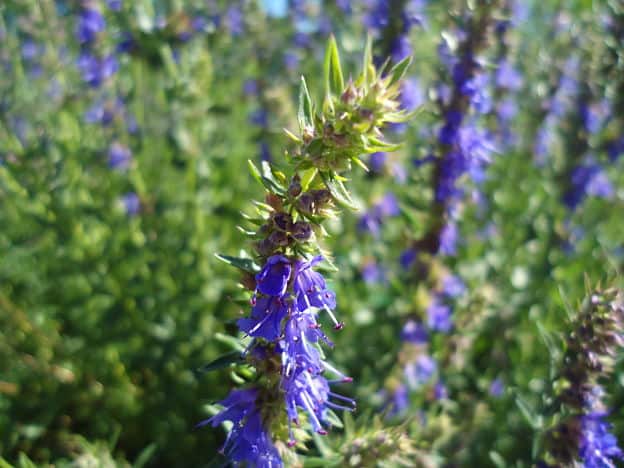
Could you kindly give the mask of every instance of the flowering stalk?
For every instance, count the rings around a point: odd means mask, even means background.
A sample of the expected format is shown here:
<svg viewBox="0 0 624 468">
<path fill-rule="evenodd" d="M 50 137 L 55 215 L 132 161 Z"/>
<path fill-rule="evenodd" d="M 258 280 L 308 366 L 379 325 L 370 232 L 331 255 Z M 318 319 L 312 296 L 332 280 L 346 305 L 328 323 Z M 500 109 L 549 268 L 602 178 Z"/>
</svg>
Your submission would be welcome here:
<svg viewBox="0 0 624 468">
<path fill-rule="evenodd" d="M 433 201 L 431 205 L 429 230 L 419 239 L 412 241 L 412 245 L 401 256 L 401 265 L 411 273 L 422 294 L 416 294 L 416 308 L 427 311 L 406 322 L 402 332 L 402 344 L 397 365 L 386 382 L 386 387 L 390 394 L 387 403 L 394 413 L 401 413 L 409 404 L 409 391 L 419 390 L 433 382 L 438 370 L 437 362 L 429 353 L 429 332 L 449 333 L 453 330 L 452 305 L 466 290 L 464 283 L 443 265 L 442 256 L 454 254 L 458 237 L 456 223 L 463 197 L 460 178 L 466 175 L 480 174 L 493 148 L 488 135 L 476 122 L 478 116 L 491 110 L 491 101 L 485 83 L 487 77 L 476 55 L 485 47 L 493 25 L 495 4 L 479 6 L 474 12 L 466 12 L 462 18 L 466 28 L 453 36 L 448 32 L 439 50 L 445 74 L 451 81 L 450 86 L 443 84 L 438 87 L 438 107 L 444 120 L 438 132 L 437 144 L 434 154 L 426 159 L 433 163 L 432 176 Z M 446 388 L 437 380 L 431 393 L 434 399 L 446 398 Z"/>
<path fill-rule="evenodd" d="M 624 343 L 622 335 L 624 328 L 624 297 L 621 290 L 613 289 L 602 290 L 598 289 L 587 297 L 574 321 L 576 325 L 565 341 L 566 347 L 559 376 L 554 385 L 556 394 L 555 401 L 559 414 L 559 420 L 546 434 L 546 465 L 551 466 L 571 466 L 608 467 L 615 466 L 614 459 L 624 459 L 624 453 L 617 445 L 617 441 L 610 431 L 610 426 L 606 420 L 608 413 L 603 400 L 604 392 L 600 385 L 600 379 L 610 374 L 618 350 Z"/>
<path fill-rule="evenodd" d="M 327 49 L 325 63 L 325 98 L 320 108 L 314 105 L 303 78 L 300 89 L 298 118 L 300 135 L 288 133 L 296 146 L 285 154 L 290 167 L 289 175 L 263 162 L 261 171 L 250 161 L 251 173 L 265 187 L 265 201 L 256 203 L 258 217 L 248 219 L 259 228 L 250 233 L 256 255 L 253 259 L 222 257 L 226 262 L 245 270 L 242 282 L 253 294 L 251 315 L 238 321 L 239 329 L 252 338 L 243 355 L 244 362 L 255 369 L 256 377 L 251 387 L 233 391 L 221 404 L 225 407 L 219 414 L 201 423 L 215 426 L 226 420 L 235 423 L 222 450 L 233 464 L 246 463 L 266 467 L 282 466 L 282 457 L 293 454 L 287 449 L 306 441 L 304 424 L 318 434 L 325 434 L 333 415 L 331 409 L 352 410 L 356 402 L 331 391 L 330 384 L 351 381 L 325 360 L 320 349 L 320 343 L 332 345 L 319 324 L 319 311 L 325 311 L 337 330 L 344 325 L 335 318 L 336 298 L 316 268 L 323 260 L 319 242 L 325 232 L 322 223 L 337 214 L 337 206 L 354 207 L 342 175 L 355 163 L 364 166 L 359 157 L 363 154 L 392 149 L 396 146 L 383 141 L 382 129 L 389 123 L 404 121 L 410 116 L 399 109 L 398 97 L 401 80 L 409 63 L 409 58 L 388 69 L 376 70 L 372 62 L 369 42 L 362 72 L 355 81 L 344 82 L 335 40 L 331 38 Z M 333 380 L 326 377 L 325 372 L 333 375 Z"/>
</svg>

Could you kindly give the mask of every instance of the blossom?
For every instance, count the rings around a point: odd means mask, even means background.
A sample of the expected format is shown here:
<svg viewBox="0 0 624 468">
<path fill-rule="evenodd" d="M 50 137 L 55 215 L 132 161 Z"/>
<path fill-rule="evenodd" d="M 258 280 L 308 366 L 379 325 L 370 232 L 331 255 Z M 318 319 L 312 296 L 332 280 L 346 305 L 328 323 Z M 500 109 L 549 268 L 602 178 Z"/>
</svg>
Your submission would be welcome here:
<svg viewBox="0 0 624 468">
<path fill-rule="evenodd" d="M 351 411 L 356 407 L 354 400 L 332 392 L 329 386 L 330 382 L 321 375 L 312 373 L 305 369 L 300 368 L 282 381 L 282 387 L 285 393 L 286 409 L 289 423 L 299 424 L 297 407 L 302 408 L 306 413 L 313 430 L 321 435 L 327 433 L 324 427 L 326 410 L 328 408 Z M 345 403 L 341 404 L 330 401 L 330 397 Z M 290 430 L 290 443 L 294 444 L 294 438 Z"/>
<path fill-rule="evenodd" d="M 437 363 L 431 356 L 424 354 L 420 354 L 416 359 L 405 366 L 404 373 L 407 381 L 410 388 L 415 389 L 426 383 L 433 375 L 437 369 Z"/>
<path fill-rule="evenodd" d="M 122 144 L 118 142 L 111 143 L 108 153 L 108 160 L 109 166 L 113 169 L 124 169 L 128 168 L 132 160 L 132 154 L 129 148 Z"/>
<path fill-rule="evenodd" d="M 413 320 L 408 320 L 405 324 L 402 330 L 401 335 L 401 340 L 415 344 L 424 344 L 428 342 L 428 334 L 426 330 L 422 324 L 417 322 Z"/>
<path fill-rule="evenodd" d="M 133 192 L 129 192 L 122 196 L 121 200 L 123 204 L 125 210 L 128 215 L 132 216 L 138 214 L 140 210 L 141 206 L 140 200 L 137 194 Z"/>
<path fill-rule="evenodd" d="M 454 221 L 451 221 L 445 224 L 440 233 L 440 242 L 439 253 L 443 255 L 455 255 L 456 251 L 456 246 L 458 239 L 459 235 L 457 226 Z"/>
<path fill-rule="evenodd" d="M 275 341 L 281 334 L 281 324 L 289 309 L 287 301 L 276 295 L 271 297 L 262 297 L 257 299 L 255 304 L 252 309 L 251 317 L 239 319 L 237 323 L 240 330 L 245 332 L 250 336 L 263 338 L 269 341 Z"/>
<path fill-rule="evenodd" d="M 106 26 L 105 20 L 100 11 L 93 8 L 86 8 L 80 11 L 75 33 L 78 40 L 81 44 L 88 43 L 94 41 L 98 33 L 102 32 Z"/>
<path fill-rule="evenodd" d="M 256 275 L 257 291 L 270 296 L 283 296 L 285 295 L 292 269 L 291 263 L 289 259 L 282 255 L 273 255 L 267 259 L 267 262 L 260 272 Z"/>
<path fill-rule="evenodd" d="M 576 208 L 583 200 L 588 195 L 603 198 L 611 198 L 615 192 L 612 184 L 601 166 L 595 163 L 588 163 L 577 167 L 572 171 L 571 178 L 571 187 L 564 196 L 564 201 L 570 209 Z"/>
<path fill-rule="evenodd" d="M 434 296 L 431 301 L 427 309 L 427 323 L 430 329 L 442 332 L 449 332 L 453 325 L 451 318 L 451 307 L 444 303 L 436 296 Z"/>
<path fill-rule="evenodd" d="M 593 411 L 588 414 L 584 415 L 580 418 L 581 430 L 581 436 L 579 448 L 579 456 L 583 462 L 585 467 L 590 468 L 614 467 L 613 459 L 624 459 L 624 454 L 617 444 L 617 440 L 614 435 L 610 432 L 611 428 L 610 424 L 605 421 L 607 413 L 599 411 Z"/>
<path fill-rule="evenodd" d="M 236 464 L 244 462 L 251 463 L 258 468 L 277 468 L 283 466 L 281 459 L 263 423 L 261 415 L 256 402 L 258 395 L 257 389 L 249 389 L 233 390 L 220 404 L 225 408 L 219 413 L 197 425 L 202 426 L 210 423 L 214 427 L 225 421 L 231 421 L 233 424 L 224 444 L 220 451 L 230 460 Z"/>
<path fill-rule="evenodd" d="M 462 295 L 466 291 L 466 287 L 463 281 L 457 275 L 448 274 L 443 278 L 442 283 L 442 288 L 443 292 L 446 296 L 454 298 Z"/>
<path fill-rule="evenodd" d="M 77 61 L 77 66 L 85 82 L 93 87 L 98 87 L 107 79 L 117 72 L 118 68 L 118 63 L 116 57 L 113 55 L 109 55 L 103 58 L 99 58 L 92 54 L 86 51 L 84 51 L 79 57 Z"/>
</svg>

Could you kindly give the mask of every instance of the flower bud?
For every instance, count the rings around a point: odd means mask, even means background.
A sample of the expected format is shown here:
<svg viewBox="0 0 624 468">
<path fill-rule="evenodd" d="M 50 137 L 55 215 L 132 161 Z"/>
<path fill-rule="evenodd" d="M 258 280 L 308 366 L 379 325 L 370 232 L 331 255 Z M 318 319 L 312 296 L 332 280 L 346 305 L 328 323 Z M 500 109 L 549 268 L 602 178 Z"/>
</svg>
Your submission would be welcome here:
<svg viewBox="0 0 624 468">
<path fill-rule="evenodd" d="M 298 197 L 301 193 L 302 191 L 302 187 L 300 181 L 300 179 L 297 174 L 292 180 L 290 184 L 288 189 L 288 193 L 290 197 L 294 198 Z"/>
<path fill-rule="evenodd" d="M 290 215 L 286 213 L 282 212 L 278 212 L 273 215 L 273 223 L 279 230 L 289 232 L 292 228 L 292 219 Z"/>
<path fill-rule="evenodd" d="M 293 225 L 292 232 L 292 236 L 298 241 L 303 242 L 309 240 L 312 234 L 312 228 L 310 224 L 306 222 L 302 221 L 298 221 Z"/>
<path fill-rule="evenodd" d="M 281 246 L 282 247 L 288 245 L 289 241 L 288 239 L 288 235 L 284 232 L 279 231 L 275 231 L 270 235 L 269 240 L 271 243 L 277 246 Z"/>
</svg>

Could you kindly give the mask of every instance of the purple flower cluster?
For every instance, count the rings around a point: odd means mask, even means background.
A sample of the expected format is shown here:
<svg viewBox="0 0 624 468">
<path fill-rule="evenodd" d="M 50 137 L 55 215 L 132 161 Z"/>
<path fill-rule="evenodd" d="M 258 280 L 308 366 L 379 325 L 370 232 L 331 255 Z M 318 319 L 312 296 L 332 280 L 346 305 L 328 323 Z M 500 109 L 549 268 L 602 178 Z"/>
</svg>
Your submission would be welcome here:
<svg viewBox="0 0 624 468">
<path fill-rule="evenodd" d="M 280 456 L 264 426 L 261 415 L 256 403 L 259 392 L 255 389 L 243 389 L 241 390 L 233 390 L 220 404 L 225 407 L 220 413 L 198 424 L 198 428 L 210 423 L 214 428 L 225 421 L 231 421 L 233 425 L 220 452 L 235 464 L 253 460 L 255 466 L 262 468 L 278 468 L 283 466 Z"/>
<path fill-rule="evenodd" d="M 351 380 L 323 360 L 318 347 L 320 343 L 332 345 L 318 322 L 318 311 L 322 309 L 328 313 L 337 330 L 344 326 L 337 321 L 333 313 L 336 306 L 335 294 L 328 289 L 324 277 L 313 268 L 323 260 L 318 256 L 309 261 L 291 259 L 283 255 L 278 254 L 269 257 L 262 269 L 256 276 L 256 289 L 252 302 L 251 316 L 238 320 L 239 328 L 254 339 L 248 349 L 277 355 L 281 364 L 280 377 L 280 388 L 289 428 L 289 446 L 296 443 L 291 425 L 300 425 L 299 410 L 303 410 L 313 430 L 320 434 L 325 434 L 327 425 L 326 414 L 329 409 L 352 410 L 355 402 L 331 391 L 329 385 L 334 382 L 345 382 Z M 244 400 L 244 409 L 231 410 L 227 403 L 233 401 L 240 407 L 240 398 L 234 397 L 241 391 L 234 391 L 222 404 L 227 407 L 212 420 L 214 425 L 226 419 L 234 422 L 241 432 L 237 437 L 248 441 L 260 436 L 263 453 L 273 456 L 274 448 L 269 438 L 264 436 L 266 429 L 262 421 L 257 424 L 255 404 L 251 396 L 258 392 L 250 391 L 249 398 Z M 237 459 L 230 456 L 231 460 L 257 461 L 257 457 L 245 446 L 235 446 Z M 326 370 L 337 376 L 337 380 L 329 381 L 323 375 Z M 224 449 L 228 450 L 229 445 L 227 441 Z"/>
<path fill-rule="evenodd" d="M 546 114 L 540 127 L 537 132 L 533 150 L 538 165 L 543 166 L 548 161 L 551 149 L 557 134 L 557 130 L 560 120 L 564 116 L 574 108 L 574 104 L 579 91 L 578 72 L 580 65 L 578 57 L 572 56 L 567 59 L 562 68 L 562 73 L 557 86 L 553 93 L 548 99 L 544 105 Z"/>
<path fill-rule="evenodd" d="M 616 466 L 612 463 L 614 459 L 624 460 L 624 452 L 618 447 L 616 438 L 610 431 L 612 426 L 605 420 L 607 413 L 600 411 L 593 411 L 580 417 L 581 435 L 579 449 L 579 456 L 587 468 L 596 468 L 611 467 Z"/>
<path fill-rule="evenodd" d="M 571 174 L 571 186 L 564 196 L 564 202 L 572 211 L 583 201 L 586 196 L 590 196 L 609 199 L 614 196 L 615 190 L 607 175 L 601 166 L 597 162 L 592 162 L 593 158 L 588 158 L 588 162 L 580 165 L 574 168 Z"/>
<path fill-rule="evenodd" d="M 426 325 L 421 322 L 411 319 L 405 323 L 400 336 L 401 340 L 408 346 L 416 350 L 415 354 L 403 364 L 403 379 L 405 383 L 395 388 L 386 404 L 391 407 L 390 416 L 401 414 L 409 404 L 409 390 L 416 390 L 430 382 L 437 372 L 437 361 L 426 352 L 429 341 L 430 332 L 439 332 L 446 333 L 450 331 L 453 325 L 451 317 L 452 307 L 449 302 L 465 293 L 466 287 L 462 280 L 457 276 L 448 273 L 442 280 L 440 290 L 433 295 L 431 302 L 426 312 L 427 316 Z M 434 398 L 439 399 L 447 398 L 448 394 L 443 382 L 437 381 L 434 387 Z M 406 355 L 412 354 L 406 351 Z"/>
<path fill-rule="evenodd" d="M 424 26 L 426 22 L 425 9 L 427 2 L 423 0 L 409 0 L 399 9 L 390 2 L 386 0 L 367 0 L 364 5 L 365 9 L 364 22 L 367 28 L 377 36 L 383 35 L 388 37 L 389 41 L 382 53 L 383 57 L 390 56 L 395 63 L 399 62 L 405 58 L 412 55 L 412 49 L 409 38 L 409 33 L 414 26 Z M 383 34 L 390 27 L 397 28 L 390 34 Z"/>
<path fill-rule="evenodd" d="M 98 52 L 96 46 L 99 38 L 106 28 L 106 22 L 102 13 L 95 4 L 85 3 L 82 8 L 78 16 L 75 33 L 76 38 L 81 45 L 81 51 L 77 61 L 77 67 L 81 74 L 83 80 L 93 88 L 99 88 L 105 81 L 116 73 L 118 69 L 118 62 L 115 54 L 102 55 Z"/>
<path fill-rule="evenodd" d="M 485 179 L 484 170 L 496 149 L 493 135 L 479 125 L 477 117 L 492 110 L 492 100 L 488 84 L 488 77 L 473 51 L 461 49 L 468 39 L 467 33 L 460 31 L 456 34 L 459 46 L 456 52 L 446 38 L 439 47 L 440 59 L 452 81 L 452 87 L 448 88 L 443 85 L 439 87 L 438 98 L 444 121 L 438 132 L 438 141 L 441 151 L 436 167 L 435 190 L 435 198 L 437 203 L 444 208 L 445 222 L 438 233 L 439 253 L 443 255 L 454 255 L 459 235 L 456 223 L 457 207 L 465 193 L 458 185 L 459 179 L 468 174 L 477 185 Z"/>
</svg>

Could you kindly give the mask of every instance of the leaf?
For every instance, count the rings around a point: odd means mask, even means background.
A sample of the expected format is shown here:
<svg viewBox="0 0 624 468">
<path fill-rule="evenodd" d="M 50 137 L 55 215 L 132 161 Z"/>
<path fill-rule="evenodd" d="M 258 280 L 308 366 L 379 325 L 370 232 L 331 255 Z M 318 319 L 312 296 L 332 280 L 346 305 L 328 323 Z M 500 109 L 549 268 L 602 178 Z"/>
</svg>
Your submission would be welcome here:
<svg viewBox="0 0 624 468">
<path fill-rule="evenodd" d="M 504 460 L 501 455 L 497 452 L 493 451 L 489 451 L 489 456 L 492 461 L 496 467 L 501 468 L 505 468 L 506 464 Z"/>
<path fill-rule="evenodd" d="M 358 209 L 344 185 L 342 181 L 338 180 L 334 177 L 328 173 L 324 172 L 320 172 L 321 177 L 326 187 L 329 191 L 336 202 L 340 205 L 346 208 L 357 211 Z"/>
<path fill-rule="evenodd" d="M 341 420 L 336 414 L 333 410 L 327 408 L 325 411 L 325 417 L 328 423 L 335 427 L 341 428 L 345 427 L 344 426 Z"/>
<path fill-rule="evenodd" d="M 344 81 L 340 61 L 338 50 L 335 38 L 332 34 L 329 39 L 326 51 L 324 64 L 325 84 L 325 90 L 327 95 L 338 95 L 344 90 Z"/>
<path fill-rule="evenodd" d="M 305 79 L 302 75 L 301 80 L 299 96 L 299 106 L 297 115 L 300 128 L 303 131 L 307 127 L 313 125 L 313 106 L 312 101 L 309 94 L 306 83 Z"/>
<path fill-rule="evenodd" d="M 304 457 L 304 468 L 312 468 L 332 466 L 338 466 L 342 461 L 339 457 L 333 456 L 335 457 Z"/>
<path fill-rule="evenodd" d="M 224 262 L 230 265 L 245 271 L 252 273 L 256 273 L 260 271 L 260 267 L 251 259 L 247 258 L 235 257 L 219 254 L 215 254 L 215 257 Z"/>
<path fill-rule="evenodd" d="M 363 161 L 358 158 L 360 157 L 351 157 L 352 161 L 362 168 L 363 168 L 365 172 L 369 172 L 369 169 Z"/>
<path fill-rule="evenodd" d="M 307 191 L 311 183 L 314 179 L 318 172 L 318 169 L 314 167 L 311 168 L 304 171 L 301 177 L 301 181 L 302 191 Z"/>
<path fill-rule="evenodd" d="M 219 357 L 211 362 L 197 369 L 197 372 L 201 373 L 205 373 L 224 368 L 236 363 L 240 363 L 244 362 L 242 358 L 242 354 L 238 351 L 233 351 Z"/>
<path fill-rule="evenodd" d="M 388 86 L 390 86 L 400 81 L 404 76 L 406 72 L 412 61 L 412 57 L 408 56 L 392 67 L 389 73 L 390 80 Z"/>
<path fill-rule="evenodd" d="M 143 449 L 137 458 L 133 465 L 133 468 L 141 468 L 146 465 L 148 461 L 152 458 L 157 448 L 157 443 L 151 443 Z"/>
<path fill-rule="evenodd" d="M 283 195 L 286 189 L 282 186 L 278 180 L 274 177 L 271 171 L 270 166 L 266 161 L 263 161 L 262 174 L 254 163 L 250 160 L 248 160 L 248 163 L 252 176 L 265 187 L 266 190 L 272 193 Z M 265 167 L 265 162 L 268 167 L 269 168 Z"/>
<path fill-rule="evenodd" d="M 515 402 L 518 407 L 525 418 L 529 424 L 534 430 L 538 430 L 542 428 L 543 422 L 542 418 L 533 411 L 528 405 L 520 396 L 516 396 Z"/>
</svg>

